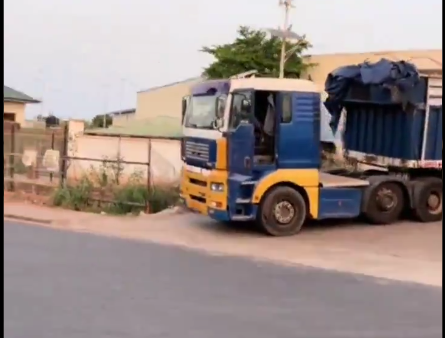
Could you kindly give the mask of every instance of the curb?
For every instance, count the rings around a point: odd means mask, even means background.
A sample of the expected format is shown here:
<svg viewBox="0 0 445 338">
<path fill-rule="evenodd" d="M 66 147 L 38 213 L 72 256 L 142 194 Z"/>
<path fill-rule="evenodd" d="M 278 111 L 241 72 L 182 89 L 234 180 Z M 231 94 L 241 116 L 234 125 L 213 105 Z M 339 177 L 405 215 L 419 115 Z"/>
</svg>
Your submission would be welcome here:
<svg viewBox="0 0 445 338">
<path fill-rule="evenodd" d="M 45 224 L 49 224 L 53 223 L 53 220 L 43 219 L 34 218 L 30 217 L 22 216 L 11 214 L 4 214 L 4 218 L 15 220 L 25 221 L 30 222 Z"/>
</svg>

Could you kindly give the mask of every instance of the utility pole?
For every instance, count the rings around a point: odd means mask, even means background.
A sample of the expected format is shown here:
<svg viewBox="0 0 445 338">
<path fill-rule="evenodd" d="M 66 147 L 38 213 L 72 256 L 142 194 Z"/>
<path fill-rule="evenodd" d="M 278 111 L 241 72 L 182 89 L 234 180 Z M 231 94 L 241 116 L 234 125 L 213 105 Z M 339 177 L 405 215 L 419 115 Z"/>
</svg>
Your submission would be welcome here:
<svg viewBox="0 0 445 338">
<path fill-rule="evenodd" d="M 294 7 L 292 3 L 292 0 L 280 0 L 279 4 L 280 6 L 284 6 L 284 21 L 282 31 L 282 41 L 279 70 L 279 78 L 284 78 L 284 68 L 286 60 L 286 42 L 289 29 L 289 25 L 288 23 L 289 19 L 289 15 L 290 9 Z"/>
</svg>

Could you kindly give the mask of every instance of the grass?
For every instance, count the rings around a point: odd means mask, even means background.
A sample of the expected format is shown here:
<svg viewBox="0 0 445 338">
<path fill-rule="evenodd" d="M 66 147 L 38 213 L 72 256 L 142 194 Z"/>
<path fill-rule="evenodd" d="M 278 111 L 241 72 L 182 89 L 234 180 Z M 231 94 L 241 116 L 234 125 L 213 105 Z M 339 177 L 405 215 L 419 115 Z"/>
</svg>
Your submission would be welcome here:
<svg viewBox="0 0 445 338">
<path fill-rule="evenodd" d="M 119 184 L 123 169 L 119 167 L 119 163 L 111 163 L 105 160 L 98 169 L 91 169 L 89 173 L 83 176 L 80 181 L 73 183 L 69 183 L 57 189 L 53 196 L 53 205 L 79 211 L 104 212 L 111 214 L 121 215 L 130 214 L 138 214 L 142 212 L 156 213 L 176 204 L 179 198 L 179 188 L 175 186 L 148 186 L 142 183 L 143 179 L 141 173 L 134 173 L 125 184 Z"/>
</svg>

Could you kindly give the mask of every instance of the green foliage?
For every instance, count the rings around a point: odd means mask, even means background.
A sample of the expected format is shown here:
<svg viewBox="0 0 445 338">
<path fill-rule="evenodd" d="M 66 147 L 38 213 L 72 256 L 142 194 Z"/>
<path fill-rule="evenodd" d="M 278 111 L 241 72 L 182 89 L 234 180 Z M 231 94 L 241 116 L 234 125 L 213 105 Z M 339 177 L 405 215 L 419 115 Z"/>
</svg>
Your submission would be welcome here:
<svg viewBox="0 0 445 338">
<path fill-rule="evenodd" d="M 179 187 L 158 187 L 154 186 L 149 190 L 149 194 L 150 212 L 156 213 L 176 204 L 179 199 Z"/>
<path fill-rule="evenodd" d="M 79 211 L 88 209 L 89 203 L 89 199 L 93 191 L 93 185 L 91 181 L 85 176 L 82 180 L 75 185 L 67 185 L 61 188 L 57 189 L 53 197 L 53 203 L 55 206 L 59 206 Z"/>
<path fill-rule="evenodd" d="M 122 170 L 120 161 L 112 163 L 105 159 L 99 168 L 91 168 L 89 173 L 84 176 L 78 184 L 68 184 L 58 189 L 53 196 L 53 205 L 63 207 L 79 211 L 93 211 L 98 212 L 103 211 L 107 213 L 120 215 L 131 214 L 137 214 L 148 209 L 150 213 L 155 213 L 167 208 L 177 203 L 179 195 L 179 189 L 176 187 L 147 187 L 146 182 L 143 182 L 143 175 L 139 172 L 133 173 L 125 184 L 119 186 L 119 182 L 122 178 Z"/>
<path fill-rule="evenodd" d="M 96 115 L 92 120 L 90 126 L 92 128 L 108 128 L 111 124 L 112 126 L 112 117 L 108 115 L 105 116 L 105 123 L 106 125 L 104 127 L 104 115 Z"/>
<path fill-rule="evenodd" d="M 136 214 L 144 210 L 146 205 L 149 205 L 149 213 L 157 213 L 177 203 L 179 194 L 178 189 L 173 187 L 166 188 L 155 186 L 148 188 L 144 185 L 129 184 L 118 188 L 114 191 L 114 203 L 109 207 L 108 212 L 115 214 L 127 214 L 131 213 Z"/>
<path fill-rule="evenodd" d="M 216 59 L 209 67 L 205 68 L 203 75 L 210 79 L 225 78 L 254 69 L 258 71 L 262 76 L 273 77 L 278 77 L 282 40 L 276 37 L 268 38 L 266 32 L 251 29 L 242 25 L 238 30 L 238 36 L 233 43 L 208 47 L 203 47 L 201 51 L 211 55 Z M 286 51 L 295 48 L 295 50 L 285 63 L 284 73 L 286 78 L 298 78 L 310 65 L 305 64 L 302 59 L 302 53 L 312 45 L 304 38 L 297 43 L 286 43 Z"/>
</svg>

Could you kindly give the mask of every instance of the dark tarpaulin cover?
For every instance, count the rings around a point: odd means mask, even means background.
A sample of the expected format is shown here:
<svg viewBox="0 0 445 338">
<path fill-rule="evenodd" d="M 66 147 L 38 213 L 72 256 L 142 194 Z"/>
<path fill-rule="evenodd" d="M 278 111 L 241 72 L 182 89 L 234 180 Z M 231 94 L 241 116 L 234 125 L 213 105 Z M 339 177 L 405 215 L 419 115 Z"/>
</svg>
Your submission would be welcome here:
<svg viewBox="0 0 445 338">
<path fill-rule="evenodd" d="M 345 66 L 337 69 L 330 73 L 327 78 L 325 84 L 325 90 L 328 95 L 325 105 L 332 117 L 330 125 L 335 135 L 340 119 L 343 103 L 347 96 L 351 87 L 355 84 L 368 85 L 379 85 L 392 86 L 397 88 L 401 94 L 407 93 L 418 84 L 420 77 L 417 69 L 413 64 L 403 61 L 391 61 L 386 59 L 382 59 L 375 63 L 366 62 L 356 65 Z"/>
</svg>

